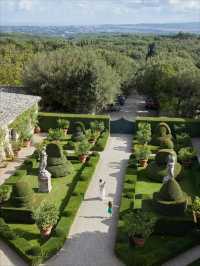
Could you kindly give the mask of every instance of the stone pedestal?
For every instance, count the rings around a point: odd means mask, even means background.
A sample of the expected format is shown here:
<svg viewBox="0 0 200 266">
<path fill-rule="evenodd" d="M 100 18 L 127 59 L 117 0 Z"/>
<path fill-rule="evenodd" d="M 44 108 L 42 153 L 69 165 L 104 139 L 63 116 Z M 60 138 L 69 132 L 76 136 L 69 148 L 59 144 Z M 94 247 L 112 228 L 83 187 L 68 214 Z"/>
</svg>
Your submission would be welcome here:
<svg viewBox="0 0 200 266">
<path fill-rule="evenodd" d="M 38 178 L 38 185 L 39 187 L 38 191 L 43 193 L 47 193 L 51 191 L 52 187 L 51 182 L 51 175 L 47 170 L 43 170 L 41 171 L 40 172 Z"/>
</svg>

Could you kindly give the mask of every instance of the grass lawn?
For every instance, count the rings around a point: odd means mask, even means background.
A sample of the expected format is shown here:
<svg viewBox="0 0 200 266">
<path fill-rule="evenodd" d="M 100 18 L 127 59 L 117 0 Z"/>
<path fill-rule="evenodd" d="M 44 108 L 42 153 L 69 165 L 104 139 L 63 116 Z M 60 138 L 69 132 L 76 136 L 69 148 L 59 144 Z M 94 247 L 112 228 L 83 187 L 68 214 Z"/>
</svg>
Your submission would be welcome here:
<svg viewBox="0 0 200 266">
<path fill-rule="evenodd" d="M 67 194 L 71 183 L 77 173 L 77 172 L 81 170 L 82 164 L 77 160 L 78 161 L 74 160 L 72 161 L 73 167 L 73 172 L 69 175 L 66 177 L 57 178 L 53 178 L 51 179 L 52 183 L 52 189 L 50 193 L 39 193 L 37 192 L 38 188 L 38 178 L 36 174 L 37 172 L 38 174 L 38 168 L 32 169 L 30 175 L 25 176 L 20 179 L 22 181 L 28 181 L 32 188 L 35 193 L 34 194 L 33 206 L 37 207 L 41 202 L 43 200 L 54 203 L 57 207 L 58 209 L 62 209 L 62 205 L 65 200 Z M 14 230 L 17 234 L 18 235 L 24 238 L 30 242 L 30 243 L 35 244 L 37 243 L 41 245 L 44 241 L 45 240 L 41 238 L 40 232 L 35 224 L 25 224 L 13 223 L 9 223 L 10 228 Z M 12 207 L 12 206 L 11 202 L 7 204 L 8 206 Z"/>
</svg>

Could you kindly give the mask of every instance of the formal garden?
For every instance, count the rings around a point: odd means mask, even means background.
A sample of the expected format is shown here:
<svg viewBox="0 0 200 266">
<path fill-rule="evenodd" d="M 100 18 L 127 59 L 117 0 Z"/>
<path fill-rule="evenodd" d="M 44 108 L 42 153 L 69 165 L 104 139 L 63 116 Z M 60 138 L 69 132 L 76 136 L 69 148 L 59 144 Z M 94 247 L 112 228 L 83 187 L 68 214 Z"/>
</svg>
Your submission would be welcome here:
<svg viewBox="0 0 200 266">
<path fill-rule="evenodd" d="M 0 235 L 3 240 L 31 265 L 36 265 L 46 260 L 56 253 L 63 246 L 78 209 L 83 199 L 91 178 L 95 170 L 100 157 L 99 152 L 104 150 L 109 136 L 109 118 L 106 116 L 84 115 L 72 115 L 53 113 L 39 113 L 38 119 L 34 129 L 37 133 L 42 132 L 46 136 L 43 142 L 37 144 L 34 153 L 28 158 L 24 162 L 19 169 L 0 186 Z M 24 143 L 23 135 L 19 135 L 18 142 L 18 150 L 21 146 L 20 143 Z M 24 119 L 18 119 L 18 128 L 20 123 L 24 123 Z"/>
<path fill-rule="evenodd" d="M 133 266 L 158 266 L 199 243 L 200 230 L 198 226 L 200 222 L 200 177 L 199 179 L 200 168 L 197 156 L 197 152 L 192 145 L 192 137 L 198 137 L 200 128 L 198 120 L 160 117 L 148 118 L 143 117 L 136 120 L 137 130 L 133 140 L 132 153 L 129 160 L 124 181 L 120 207 L 115 250 L 116 254 L 126 265 Z"/>
</svg>

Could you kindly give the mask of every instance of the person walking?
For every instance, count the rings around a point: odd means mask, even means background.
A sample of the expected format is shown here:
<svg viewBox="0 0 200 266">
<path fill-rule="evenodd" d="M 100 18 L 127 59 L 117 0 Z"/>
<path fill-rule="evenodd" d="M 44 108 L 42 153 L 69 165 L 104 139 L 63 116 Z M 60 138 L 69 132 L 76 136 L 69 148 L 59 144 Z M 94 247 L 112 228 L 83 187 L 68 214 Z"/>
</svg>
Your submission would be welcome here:
<svg viewBox="0 0 200 266">
<path fill-rule="evenodd" d="M 105 186 L 106 182 L 101 179 L 99 181 L 99 191 L 101 200 L 104 200 L 105 198 Z"/>
<path fill-rule="evenodd" d="M 110 202 L 109 200 L 108 205 L 107 211 L 110 217 L 112 216 L 113 208 L 111 200 Z"/>
</svg>

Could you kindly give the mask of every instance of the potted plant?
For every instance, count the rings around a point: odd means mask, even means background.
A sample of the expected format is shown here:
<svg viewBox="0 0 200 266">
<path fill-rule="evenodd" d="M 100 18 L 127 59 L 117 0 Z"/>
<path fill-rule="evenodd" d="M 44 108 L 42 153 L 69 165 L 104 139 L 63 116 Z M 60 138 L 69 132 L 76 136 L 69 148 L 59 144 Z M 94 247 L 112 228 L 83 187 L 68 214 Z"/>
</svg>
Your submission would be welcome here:
<svg viewBox="0 0 200 266">
<path fill-rule="evenodd" d="M 37 209 L 33 211 L 33 218 L 40 231 L 42 236 L 46 237 L 49 236 L 53 227 L 57 222 L 59 217 L 59 213 L 55 205 L 51 203 L 45 201 L 40 204 L 40 205 Z"/>
<path fill-rule="evenodd" d="M 192 165 L 192 160 L 196 155 L 196 151 L 191 147 L 183 147 L 185 148 L 181 148 L 178 153 L 178 159 L 182 162 L 184 166 L 189 167 Z"/>
<path fill-rule="evenodd" d="M 66 136 L 69 128 L 70 122 L 68 120 L 64 119 L 58 119 L 57 122 L 59 128 L 63 130 L 65 136 Z"/>
<path fill-rule="evenodd" d="M 138 127 L 136 138 L 139 144 L 146 144 L 150 142 L 151 140 L 151 125 L 148 123 L 140 123 L 139 122 Z"/>
<path fill-rule="evenodd" d="M 144 211 L 140 209 L 139 210 L 131 211 L 125 216 L 125 227 L 127 230 L 129 237 L 130 242 L 135 245 L 139 247 L 143 247 L 145 243 L 145 240 L 149 238 L 149 237 L 153 232 L 155 224 L 156 224 L 157 218 L 153 213 Z"/>
<path fill-rule="evenodd" d="M 140 145 L 134 147 L 136 148 L 134 150 L 135 156 L 137 160 L 138 161 L 140 162 L 140 166 L 142 167 L 146 167 L 147 165 L 148 160 L 151 153 L 151 151 L 148 145 L 146 145 L 138 146 Z"/>
<path fill-rule="evenodd" d="M 12 149 L 14 154 L 14 156 L 18 156 L 21 146 L 21 145 L 20 141 L 13 141 L 11 145 L 12 145 Z"/>
<path fill-rule="evenodd" d="M 23 141 L 23 143 L 25 147 L 29 147 L 31 143 L 31 139 L 32 135 L 31 132 L 27 131 L 29 130 L 24 130 L 21 134 L 21 138 Z"/>
<path fill-rule="evenodd" d="M 55 129 L 49 129 L 48 134 L 48 140 L 52 141 L 56 141 L 57 142 L 62 139 L 64 138 L 64 133 L 62 129 L 58 129 L 59 128 Z"/>
<path fill-rule="evenodd" d="M 85 163 L 85 162 L 87 158 L 88 152 L 90 148 L 90 146 L 87 140 L 82 140 L 82 141 L 76 144 L 75 147 L 76 152 L 79 157 L 80 161 L 80 162 Z"/>
<path fill-rule="evenodd" d="M 34 133 L 39 134 L 41 132 L 41 128 L 39 126 L 38 121 L 35 125 L 34 129 Z"/>
<path fill-rule="evenodd" d="M 191 208 L 192 207 L 193 214 L 193 218 L 195 223 L 199 223 L 200 221 L 200 198 L 196 196 L 193 201 L 192 204 Z"/>
</svg>

